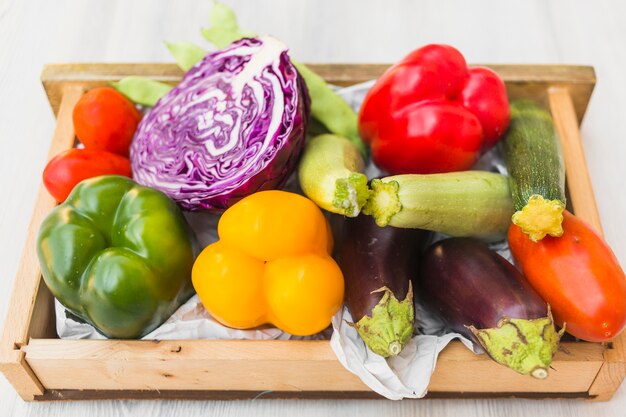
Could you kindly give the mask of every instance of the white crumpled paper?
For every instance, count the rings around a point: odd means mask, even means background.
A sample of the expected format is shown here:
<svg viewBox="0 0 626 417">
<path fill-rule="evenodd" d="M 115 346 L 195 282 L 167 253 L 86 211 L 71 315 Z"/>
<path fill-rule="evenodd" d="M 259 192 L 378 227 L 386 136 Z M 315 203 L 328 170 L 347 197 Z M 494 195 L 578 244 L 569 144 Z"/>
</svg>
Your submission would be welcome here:
<svg viewBox="0 0 626 417">
<path fill-rule="evenodd" d="M 413 337 L 398 356 L 386 359 L 373 352 L 367 347 L 358 334 L 355 328 L 350 325 L 352 319 L 348 310 L 345 306 L 340 313 L 335 315 L 332 322 L 333 332 L 330 343 L 333 350 L 344 367 L 359 377 L 369 388 L 388 399 L 397 400 L 405 398 L 420 398 L 426 395 L 430 378 L 435 368 L 438 355 L 449 342 L 457 338 L 470 350 L 474 350 L 472 342 L 457 333 L 446 333 L 445 326 L 435 317 L 429 314 L 416 303 L 416 323 L 417 331 L 422 333 Z"/>
<path fill-rule="evenodd" d="M 275 328 L 270 328 L 255 330 L 242 330 L 232 329 L 222 325 L 213 319 L 202 305 L 198 296 L 194 296 L 184 304 L 163 324 L 142 338 L 148 340 L 171 340 L 194 339 L 255 339 L 260 340 L 289 339 L 290 335 Z M 89 324 L 76 321 L 72 316 L 67 314 L 65 308 L 55 299 L 57 332 L 61 338 L 76 339 L 106 339 L 106 337 L 99 333 Z"/>
<path fill-rule="evenodd" d="M 353 327 L 348 324 L 352 319 L 346 306 L 333 317 L 330 344 L 338 359 L 346 369 L 356 375 L 372 390 L 389 399 L 420 398 L 426 395 L 430 378 L 435 368 L 438 355 L 449 342 L 457 338 L 470 350 L 480 353 L 481 348 L 473 346 L 472 342 L 456 333 L 448 333 L 440 320 L 416 304 L 416 334 L 398 356 L 386 359 L 369 350 Z M 237 339 L 264 340 L 297 338 L 275 328 L 239 330 L 226 327 L 214 320 L 203 307 L 196 294 L 174 313 L 166 322 L 143 338 L 148 340 L 185 339 Z M 91 325 L 76 321 L 59 302 L 55 300 L 57 330 L 59 337 L 70 339 L 105 339 Z M 186 217 L 196 234 L 198 245 L 201 249 L 217 239 L 216 227 L 219 216 L 200 213 L 186 213 Z M 357 112 L 368 89 L 374 84 L 370 82 L 336 90 Z M 506 172 L 501 157 L 497 150 L 486 155 L 478 164 L 479 169 Z M 505 242 L 492 246 L 510 261 L 510 254 Z M 371 164 L 366 172 L 370 178 L 380 173 Z M 328 330 L 308 338 L 328 339 Z"/>
</svg>

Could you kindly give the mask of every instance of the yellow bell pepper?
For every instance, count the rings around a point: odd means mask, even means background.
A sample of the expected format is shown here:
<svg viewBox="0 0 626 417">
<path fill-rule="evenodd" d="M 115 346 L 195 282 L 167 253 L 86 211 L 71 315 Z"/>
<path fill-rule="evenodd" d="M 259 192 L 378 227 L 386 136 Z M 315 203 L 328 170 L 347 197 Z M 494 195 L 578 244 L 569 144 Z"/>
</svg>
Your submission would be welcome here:
<svg viewBox="0 0 626 417">
<path fill-rule="evenodd" d="M 330 255 L 332 248 L 332 236 L 326 219 L 319 208 L 310 200 L 297 194 L 274 190 L 251 194 L 224 212 L 218 224 L 218 233 L 220 240 L 204 249 L 195 262 L 192 272 L 192 282 L 204 306 L 213 317 L 226 326 L 242 329 L 252 328 L 269 323 L 290 334 L 301 336 L 314 334 L 326 328 L 342 304 L 344 295 L 344 284 L 342 272 Z"/>
</svg>

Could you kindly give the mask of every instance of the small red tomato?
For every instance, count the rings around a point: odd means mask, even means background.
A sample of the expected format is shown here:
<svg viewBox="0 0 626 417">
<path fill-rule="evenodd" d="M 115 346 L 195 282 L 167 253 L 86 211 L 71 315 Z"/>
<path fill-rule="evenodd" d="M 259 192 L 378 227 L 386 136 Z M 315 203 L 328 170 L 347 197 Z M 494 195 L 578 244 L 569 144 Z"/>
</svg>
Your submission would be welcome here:
<svg viewBox="0 0 626 417">
<path fill-rule="evenodd" d="M 107 87 L 91 89 L 79 99 L 73 111 L 73 121 L 76 135 L 86 148 L 104 150 L 125 156 L 129 156 L 129 147 L 138 124 L 141 119 L 141 114 L 136 108 L 133 103 L 113 88 Z"/>
<path fill-rule="evenodd" d="M 517 225 L 511 225 L 508 235 L 508 241 L 513 257 L 532 286 L 551 307 L 556 322 L 560 325 L 566 322 L 566 331 L 581 339 L 593 342 L 608 341 L 617 336 L 626 326 L 626 277 L 611 249 L 587 224 L 566 211 L 562 225 L 564 232 L 561 237 L 548 236 L 538 242 L 533 242 Z"/>
<path fill-rule="evenodd" d="M 76 184 L 86 179 L 102 175 L 118 175 L 132 177 L 131 165 L 129 159 L 113 153 L 105 151 L 90 149 L 71 149 L 59 154 L 49 161 L 43 172 L 43 181 L 45 186 L 51 195 L 59 202 L 63 202 L 68 196 Z"/>
</svg>

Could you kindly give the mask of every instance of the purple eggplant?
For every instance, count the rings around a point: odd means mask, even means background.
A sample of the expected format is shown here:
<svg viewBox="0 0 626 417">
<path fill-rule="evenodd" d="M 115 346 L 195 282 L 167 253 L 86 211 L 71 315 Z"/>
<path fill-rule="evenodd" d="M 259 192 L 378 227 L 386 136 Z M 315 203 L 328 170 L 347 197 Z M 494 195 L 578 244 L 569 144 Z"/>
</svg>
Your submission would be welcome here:
<svg viewBox="0 0 626 417">
<path fill-rule="evenodd" d="M 537 378 L 545 378 L 563 331 L 557 333 L 549 307 L 512 264 L 479 241 L 468 238 L 452 238 L 436 242 L 428 248 L 422 259 L 418 281 L 420 300 L 433 311 L 438 312 L 451 329 L 477 342 L 496 361 L 522 374 L 529 374 Z"/>
<path fill-rule="evenodd" d="M 343 238 L 338 248 L 338 262 L 344 275 L 347 304 L 354 321 L 353 325 L 368 347 L 374 352 L 384 357 L 397 355 L 408 342 L 413 334 L 414 312 L 412 281 L 417 273 L 420 254 L 427 240 L 429 232 L 417 229 L 407 229 L 377 226 L 374 219 L 369 216 L 361 215 L 355 218 L 345 218 Z"/>
</svg>

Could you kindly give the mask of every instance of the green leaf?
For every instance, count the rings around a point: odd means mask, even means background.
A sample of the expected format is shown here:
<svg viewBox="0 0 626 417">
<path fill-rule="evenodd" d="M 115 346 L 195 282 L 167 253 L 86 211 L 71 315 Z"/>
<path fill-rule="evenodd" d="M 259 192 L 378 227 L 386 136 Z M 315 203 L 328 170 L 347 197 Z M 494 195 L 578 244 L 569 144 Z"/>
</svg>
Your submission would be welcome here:
<svg viewBox="0 0 626 417">
<path fill-rule="evenodd" d="M 252 37 L 256 34 L 247 31 L 243 31 L 239 28 L 235 14 L 233 10 L 223 3 L 215 2 L 209 14 L 209 18 L 210 28 L 203 28 L 201 32 L 205 39 L 219 49 L 223 49 L 235 41 L 245 37 Z"/>
<path fill-rule="evenodd" d="M 175 59 L 177 64 L 185 73 L 204 57 L 207 53 L 202 48 L 190 42 L 172 42 L 174 43 L 165 42 L 168 49 Z"/>
<path fill-rule="evenodd" d="M 311 114 L 324 125 L 327 129 L 333 133 L 344 137 L 348 139 L 357 147 L 364 157 L 367 157 L 367 148 L 361 139 L 358 133 L 358 122 L 357 115 L 345 101 L 333 91 L 327 83 L 317 74 L 301 63 L 292 58 L 291 61 L 306 82 L 311 99 Z"/>
<path fill-rule="evenodd" d="M 321 77 L 303 64 L 291 59 L 307 85 L 311 99 L 311 115 L 325 126 L 333 133 L 348 138 L 357 147 L 364 157 L 367 157 L 367 148 L 358 134 L 357 121 L 357 115 L 344 100 L 335 93 Z M 209 21 L 212 27 L 202 29 L 202 34 L 205 38 L 219 49 L 223 49 L 235 41 L 244 37 L 254 37 L 254 33 L 241 30 L 238 25 L 235 12 L 223 3 L 215 2 L 209 14 Z"/>
<path fill-rule="evenodd" d="M 237 21 L 236 16 L 233 10 L 225 4 L 215 1 L 213 6 L 209 14 L 209 22 L 212 27 L 220 27 L 224 29 L 235 30 L 239 29 Z"/>
<path fill-rule="evenodd" d="M 148 78 L 137 76 L 130 76 L 120 80 L 119 82 L 112 82 L 109 84 L 132 101 L 143 106 L 153 107 L 160 98 L 166 94 L 173 88 L 171 85 L 152 80 Z"/>
</svg>

